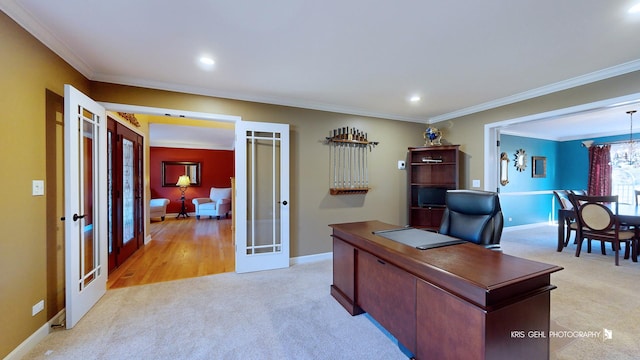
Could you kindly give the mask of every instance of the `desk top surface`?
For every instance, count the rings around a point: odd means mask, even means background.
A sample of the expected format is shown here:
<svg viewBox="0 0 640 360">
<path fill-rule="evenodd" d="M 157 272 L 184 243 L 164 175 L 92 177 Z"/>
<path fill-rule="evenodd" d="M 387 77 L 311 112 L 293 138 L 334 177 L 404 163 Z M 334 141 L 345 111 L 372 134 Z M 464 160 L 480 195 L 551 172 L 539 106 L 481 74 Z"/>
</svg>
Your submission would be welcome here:
<svg viewBox="0 0 640 360">
<path fill-rule="evenodd" d="M 437 278 L 444 281 L 461 281 L 487 292 L 496 291 L 509 286 L 558 271 L 564 269 L 561 267 L 508 255 L 501 252 L 487 249 L 472 243 L 466 243 L 422 250 L 373 234 L 376 231 L 398 228 L 398 226 L 384 223 L 379 221 L 366 221 L 328 225 L 334 229 L 334 234 L 343 240 L 351 243 L 355 246 L 393 263 L 426 280 Z"/>
</svg>

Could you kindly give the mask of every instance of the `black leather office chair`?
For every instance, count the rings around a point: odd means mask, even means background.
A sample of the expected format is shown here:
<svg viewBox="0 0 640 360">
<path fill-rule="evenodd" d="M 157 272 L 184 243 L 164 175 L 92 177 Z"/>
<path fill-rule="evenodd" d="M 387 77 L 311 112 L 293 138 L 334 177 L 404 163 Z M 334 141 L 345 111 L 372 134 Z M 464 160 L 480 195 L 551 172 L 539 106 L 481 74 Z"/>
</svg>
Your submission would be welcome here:
<svg viewBox="0 0 640 360">
<path fill-rule="evenodd" d="M 503 227 L 503 215 L 501 209 L 498 193 L 472 190 L 449 190 L 446 195 L 446 207 L 440 228 L 439 233 L 444 234 L 477 244 L 495 250 L 500 250 L 500 243 Z"/>
</svg>

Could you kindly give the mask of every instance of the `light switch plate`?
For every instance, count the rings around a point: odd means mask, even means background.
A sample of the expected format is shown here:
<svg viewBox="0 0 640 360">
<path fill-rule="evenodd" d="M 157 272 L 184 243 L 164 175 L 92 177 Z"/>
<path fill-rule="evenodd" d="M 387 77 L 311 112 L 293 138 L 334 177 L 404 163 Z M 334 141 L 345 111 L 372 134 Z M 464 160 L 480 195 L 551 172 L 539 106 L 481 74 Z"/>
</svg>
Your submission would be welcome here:
<svg viewBox="0 0 640 360">
<path fill-rule="evenodd" d="M 40 196 L 44 195 L 44 180 L 33 180 L 32 185 L 32 195 L 35 196 Z"/>
<path fill-rule="evenodd" d="M 406 166 L 404 160 L 398 160 L 398 169 L 400 170 L 404 170 Z"/>
</svg>

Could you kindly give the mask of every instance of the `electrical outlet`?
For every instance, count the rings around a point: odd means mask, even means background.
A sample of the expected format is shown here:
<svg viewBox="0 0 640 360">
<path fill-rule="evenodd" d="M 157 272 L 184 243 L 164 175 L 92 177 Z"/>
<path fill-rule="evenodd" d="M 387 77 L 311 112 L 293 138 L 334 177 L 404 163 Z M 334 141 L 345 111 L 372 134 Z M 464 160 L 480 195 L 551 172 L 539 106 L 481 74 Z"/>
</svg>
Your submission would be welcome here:
<svg viewBox="0 0 640 360">
<path fill-rule="evenodd" d="M 480 180 L 475 179 L 473 180 L 472 181 L 472 187 L 477 188 L 481 187 L 480 186 Z"/>
<path fill-rule="evenodd" d="M 42 300 L 40 301 L 32 307 L 32 316 L 34 316 L 43 310 L 44 310 L 44 300 Z"/>
</svg>

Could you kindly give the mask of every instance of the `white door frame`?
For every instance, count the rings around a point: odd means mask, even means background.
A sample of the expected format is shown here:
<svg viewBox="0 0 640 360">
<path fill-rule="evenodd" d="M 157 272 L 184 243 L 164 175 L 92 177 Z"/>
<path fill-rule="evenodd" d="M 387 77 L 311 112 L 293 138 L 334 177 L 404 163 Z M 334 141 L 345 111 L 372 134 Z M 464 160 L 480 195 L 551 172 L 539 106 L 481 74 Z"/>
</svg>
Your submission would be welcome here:
<svg viewBox="0 0 640 360">
<path fill-rule="evenodd" d="M 97 102 L 101 105 L 108 111 L 115 112 L 119 112 L 139 114 L 145 114 L 159 116 L 169 116 L 178 118 L 182 118 L 213 121 L 227 122 L 236 123 L 243 120 L 241 116 L 190 111 L 155 107 L 150 107 L 144 106 L 105 102 Z M 147 180 L 143 185 L 146 189 L 143 193 L 143 203 L 148 204 L 150 200 L 147 194 L 146 187 L 149 185 Z M 149 146 L 149 140 L 147 135 L 143 135 L 145 147 Z M 145 222 L 145 227 L 144 232 L 148 235 L 147 222 Z M 130 126 L 128 127 L 135 131 L 138 130 Z M 150 166 L 147 161 L 144 166 Z M 146 238 L 145 241 L 146 244 L 150 239 Z"/>
</svg>

